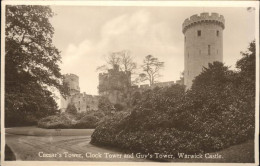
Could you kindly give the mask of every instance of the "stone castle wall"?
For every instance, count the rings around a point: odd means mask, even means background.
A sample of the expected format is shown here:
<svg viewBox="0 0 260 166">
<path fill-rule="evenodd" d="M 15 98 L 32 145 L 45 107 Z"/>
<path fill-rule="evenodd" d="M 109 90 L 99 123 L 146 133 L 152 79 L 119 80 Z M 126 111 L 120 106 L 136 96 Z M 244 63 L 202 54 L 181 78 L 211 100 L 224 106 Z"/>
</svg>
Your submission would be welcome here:
<svg viewBox="0 0 260 166">
<path fill-rule="evenodd" d="M 93 110 L 98 110 L 98 106 L 99 96 L 89 95 L 84 92 L 82 93 L 80 93 L 79 82 L 79 78 L 77 75 L 73 74 L 68 74 L 64 75 L 64 82 L 68 85 L 70 92 L 69 90 L 70 95 L 65 98 L 61 97 L 61 111 L 64 113 L 67 107 L 70 103 L 74 104 L 78 112 L 87 112 Z"/>
<path fill-rule="evenodd" d="M 131 86 L 131 73 L 129 72 L 120 71 L 116 65 L 113 69 L 108 70 L 108 73 L 99 73 L 99 96 L 89 95 L 84 92 L 80 94 L 79 81 L 79 77 L 74 74 L 68 74 L 64 75 L 64 81 L 69 87 L 70 91 L 70 95 L 65 99 L 61 97 L 61 111 L 65 113 L 66 107 L 67 109 L 68 104 L 73 103 L 77 109 L 78 112 L 87 112 L 93 110 L 98 110 L 98 107 L 100 96 L 104 96 L 113 104 L 119 104 L 126 107 L 129 103 L 132 94 L 136 92 L 142 92 L 146 90 L 155 88 L 156 87 L 164 87 L 174 85 L 174 81 L 156 83 L 151 86 L 147 84 L 138 86 Z M 182 84 L 181 79 L 175 83 Z"/>
<path fill-rule="evenodd" d="M 185 63 L 184 76 L 184 83 L 188 89 L 192 84 L 192 80 L 201 73 L 203 67 L 208 67 L 208 63 L 211 63 L 215 61 L 223 62 L 223 32 L 225 21 L 223 16 L 216 13 L 208 14 L 210 13 L 202 13 L 199 15 L 194 15 L 184 21 L 183 25 L 184 41 L 185 41 L 184 45 L 184 59 Z"/>
<path fill-rule="evenodd" d="M 184 21 L 182 26 L 182 30 L 185 39 L 184 48 L 184 62 L 185 60 L 184 79 L 177 80 L 175 84 L 173 81 L 156 83 L 150 86 L 148 84 L 137 86 L 131 86 L 131 73 L 122 71 L 119 70 L 119 66 L 115 65 L 113 69 L 108 70 L 108 73 L 99 73 L 99 95 L 107 97 L 111 103 L 126 105 L 132 93 L 138 91 L 140 92 L 157 87 L 164 87 L 176 84 L 186 85 L 187 88 L 190 88 L 192 84 L 192 80 L 201 73 L 203 67 L 207 67 L 209 62 L 210 63 L 217 61 L 223 62 L 223 30 L 225 27 L 225 18 L 217 13 L 202 13 L 199 15 L 194 15 Z M 78 76 L 71 74 L 65 74 L 64 80 L 70 88 L 70 96 L 66 99 L 61 100 L 62 109 L 65 109 L 69 103 L 73 103 L 79 112 L 85 112 L 91 110 L 97 110 L 98 106 L 99 96 L 88 95 L 84 93 L 80 93 L 79 82 Z"/>
<path fill-rule="evenodd" d="M 77 75 L 73 74 L 66 74 L 62 77 L 64 78 L 64 82 L 68 85 L 70 93 L 71 94 L 75 94 L 80 92 L 79 81 L 79 77 Z"/>
<path fill-rule="evenodd" d="M 146 84 L 138 86 L 132 86 L 131 83 L 131 73 L 129 72 L 119 71 L 119 70 L 118 66 L 114 66 L 114 68 L 107 71 L 109 72 L 105 73 L 100 73 L 99 76 L 99 95 L 107 97 L 110 102 L 114 104 L 120 104 L 124 106 L 126 106 L 130 99 L 132 94 L 135 92 L 142 92 L 146 90 L 155 88 L 156 87 L 165 87 L 170 86 L 176 84 L 183 84 L 183 80 L 179 80 L 175 83 L 174 81 L 156 83 L 152 85 Z"/>
<path fill-rule="evenodd" d="M 78 93 L 80 94 L 76 94 L 72 96 L 71 95 L 70 102 L 74 104 L 77 109 L 78 112 L 85 112 L 93 110 L 98 110 L 98 103 L 99 97 L 97 96 L 92 95 L 88 95 L 85 93 Z"/>
<path fill-rule="evenodd" d="M 99 76 L 99 85 L 98 87 L 99 91 L 99 95 L 107 97 L 110 102 L 114 104 L 119 104 L 126 105 L 126 103 L 129 97 L 128 92 L 129 92 L 129 88 L 131 88 L 131 74 L 130 72 L 120 71 L 118 65 L 115 65 L 113 69 L 109 69 L 107 73 L 100 73 Z"/>
<path fill-rule="evenodd" d="M 107 73 L 100 73 L 99 76 L 99 84 L 98 88 L 99 90 L 99 94 L 102 95 L 106 92 L 112 90 L 117 90 L 121 91 L 126 89 L 131 86 L 131 73 L 129 72 L 119 71 L 119 66 L 115 65 L 113 69 L 109 69 Z"/>
</svg>

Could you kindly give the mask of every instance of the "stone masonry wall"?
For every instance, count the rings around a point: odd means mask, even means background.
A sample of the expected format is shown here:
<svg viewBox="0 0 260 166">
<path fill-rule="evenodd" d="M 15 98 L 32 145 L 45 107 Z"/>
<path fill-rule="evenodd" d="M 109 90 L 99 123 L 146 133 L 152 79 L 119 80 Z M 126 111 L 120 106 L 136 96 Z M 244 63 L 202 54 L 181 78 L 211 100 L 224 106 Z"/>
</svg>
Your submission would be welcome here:
<svg viewBox="0 0 260 166">
<path fill-rule="evenodd" d="M 184 21 L 183 25 L 184 41 L 185 41 L 184 45 L 184 57 L 185 65 L 184 63 L 185 68 L 184 73 L 184 83 L 188 89 L 192 84 L 192 80 L 201 73 L 203 67 L 208 67 L 208 63 L 211 63 L 215 61 L 223 62 L 223 32 L 225 21 L 223 16 L 216 13 L 208 14 L 210 13 L 202 13 L 199 15 L 194 15 Z"/>
<path fill-rule="evenodd" d="M 67 107 L 70 103 L 74 104 L 77 109 L 78 112 L 87 112 L 93 110 L 98 110 L 98 106 L 99 96 L 91 95 L 86 94 L 85 92 L 81 93 L 80 92 L 79 82 L 79 78 L 77 75 L 73 74 L 67 74 L 65 75 L 64 76 L 64 82 L 69 86 L 70 92 L 70 94 L 65 100 L 62 96 L 61 99 L 61 112 L 65 112 L 65 111 Z"/>
</svg>

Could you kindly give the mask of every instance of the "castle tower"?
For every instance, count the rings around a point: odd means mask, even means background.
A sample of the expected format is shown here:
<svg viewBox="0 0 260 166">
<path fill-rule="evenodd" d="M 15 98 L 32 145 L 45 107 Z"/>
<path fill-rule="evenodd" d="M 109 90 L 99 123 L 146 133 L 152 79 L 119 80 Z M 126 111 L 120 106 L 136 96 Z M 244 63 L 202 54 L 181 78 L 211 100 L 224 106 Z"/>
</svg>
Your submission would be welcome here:
<svg viewBox="0 0 260 166">
<path fill-rule="evenodd" d="M 126 100 L 126 97 L 129 92 L 127 91 L 130 89 L 131 85 L 131 72 L 127 71 L 120 71 L 118 65 L 114 65 L 112 69 L 109 69 L 107 73 L 100 73 L 99 76 L 99 85 L 98 87 L 99 91 L 99 95 L 107 97 L 110 102 L 114 104 L 116 104 L 120 103 L 120 104 L 124 103 L 124 100 Z"/>
<path fill-rule="evenodd" d="M 64 77 L 64 82 L 67 83 L 68 86 L 70 90 L 70 94 L 72 95 L 80 92 L 79 83 L 79 77 L 77 75 L 73 74 L 65 74 Z"/>
<path fill-rule="evenodd" d="M 223 16 L 216 13 L 208 14 L 210 13 L 202 13 L 199 15 L 194 15 L 189 18 L 185 20 L 182 26 L 182 31 L 184 35 L 184 57 L 185 61 L 184 68 L 185 66 L 184 73 L 184 85 L 186 85 L 186 88 L 190 88 L 192 85 L 192 81 L 195 77 L 201 73 L 203 67 L 208 67 L 208 63 L 211 63 L 215 61 L 223 62 L 223 30 L 225 26 L 225 21 Z"/>
</svg>

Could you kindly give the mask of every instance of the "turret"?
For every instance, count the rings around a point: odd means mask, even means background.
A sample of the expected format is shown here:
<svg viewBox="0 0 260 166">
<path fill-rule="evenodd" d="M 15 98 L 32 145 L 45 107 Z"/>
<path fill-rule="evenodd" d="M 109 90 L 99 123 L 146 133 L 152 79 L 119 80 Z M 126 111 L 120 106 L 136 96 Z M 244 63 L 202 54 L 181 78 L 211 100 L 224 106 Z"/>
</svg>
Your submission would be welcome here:
<svg viewBox="0 0 260 166">
<path fill-rule="evenodd" d="M 182 26 L 182 31 L 184 35 L 184 56 L 185 62 L 184 67 L 185 65 L 184 76 L 184 83 L 186 86 L 186 88 L 190 88 L 192 85 L 192 81 L 195 77 L 201 73 L 203 67 L 208 67 L 208 63 L 211 63 L 215 61 L 223 62 L 223 30 L 225 27 L 225 21 L 223 16 L 216 13 L 208 14 L 210 13 L 202 13 L 199 15 L 194 15 L 189 18 L 185 20 Z"/>
<path fill-rule="evenodd" d="M 73 74 L 65 74 L 64 77 L 64 81 L 68 86 L 70 90 L 70 94 L 72 95 L 76 93 L 79 93 L 80 92 L 79 83 L 79 77 L 77 75 Z"/>
</svg>

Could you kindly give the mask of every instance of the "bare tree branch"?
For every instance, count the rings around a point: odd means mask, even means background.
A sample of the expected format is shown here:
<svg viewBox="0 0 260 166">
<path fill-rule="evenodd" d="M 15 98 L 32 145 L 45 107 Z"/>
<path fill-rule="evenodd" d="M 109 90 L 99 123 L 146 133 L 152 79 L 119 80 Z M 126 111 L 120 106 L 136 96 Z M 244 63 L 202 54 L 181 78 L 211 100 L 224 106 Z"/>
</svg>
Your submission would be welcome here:
<svg viewBox="0 0 260 166">
<path fill-rule="evenodd" d="M 142 68 L 145 73 L 143 73 L 139 75 L 140 79 L 138 79 L 142 82 L 147 81 L 149 81 L 150 85 L 154 84 L 161 75 L 160 76 L 159 72 L 164 66 L 164 62 L 159 61 L 158 58 L 156 58 L 151 55 L 147 55 L 144 60 L 143 63 Z"/>
</svg>

